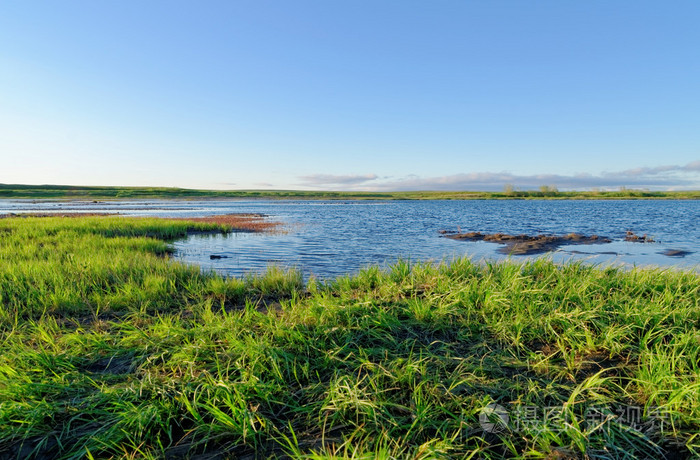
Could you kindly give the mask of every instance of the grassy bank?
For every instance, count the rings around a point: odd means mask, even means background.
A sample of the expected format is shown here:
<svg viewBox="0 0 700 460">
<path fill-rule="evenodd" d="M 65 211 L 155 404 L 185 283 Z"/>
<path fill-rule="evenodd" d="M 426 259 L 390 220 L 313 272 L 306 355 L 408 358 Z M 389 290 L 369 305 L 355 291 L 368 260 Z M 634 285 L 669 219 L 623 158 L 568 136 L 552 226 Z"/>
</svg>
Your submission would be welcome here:
<svg viewBox="0 0 700 460">
<path fill-rule="evenodd" d="M 374 199 L 389 200 L 455 200 L 478 199 L 700 199 L 700 191 L 653 191 L 626 189 L 614 191 L 579 191 L 563 192 L 551 187 L 544 187 L 543 190 L 491 192 L 477 191 L 418 191 L 396 192 L 353 192 L 274 190 L 202 190 L 175 188 L 133 187 L 99 187 L 47 185 L 24 185 L 0 184 L 0 199 L 80 199 L 84 200 L 107 199 L 137 199 L 142 198 L 153 199 L 157 198 L 168 199 L 223 199 L 227 198 L 246 199 L 283 199 L 358 200 Z"/>
<path fill-rule="evenodd" d="M 304 286 L 298 273 L 273 270 L 263 277 L 227 279 L 167 260 L 168 240 L 195 231 L 220 231 L 219 224 L 111 217 L 10 219 L 0 219 L 0 458 L 213 458 L 440 458 L 689 458 L 700 453 L 700 280 L 696 274 L 677 272 L 599 270 L 579 264 L 560 266 L 544 261 L 480 265 L 462 259 L 440 266 L 397 264 L 387 271 L 372 268 L 327 284 L 311 282 Z M 506 424 L 483 409 L 500 405 L 509 417 Z"/>
</svg>

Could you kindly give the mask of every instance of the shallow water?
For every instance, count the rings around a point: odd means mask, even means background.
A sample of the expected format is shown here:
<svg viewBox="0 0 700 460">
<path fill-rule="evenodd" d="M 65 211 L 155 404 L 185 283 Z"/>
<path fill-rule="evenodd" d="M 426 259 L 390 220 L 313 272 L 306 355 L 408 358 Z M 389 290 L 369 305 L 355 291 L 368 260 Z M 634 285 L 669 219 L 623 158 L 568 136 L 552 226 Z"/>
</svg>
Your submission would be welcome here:
<svg viewBox="0 0 700 460">
<path fill-rule="evenodd" d="M 85 202 L 36 202 L 15 200 L 0 202 L 0 213 L 33 211 L 52 212 L 117 212 L 128 215 L 195 216 L 244 212 L 265 213 L 272 220 L 284 222 L 286 234 L 244 234 L 193 236 L 175 243 L 176 259 L 229 275 L 240 275 L 251 272 L 263 272 L 270 264 L 301 269 L 305 274 L 325 278 L 356 272 L 365 265 L 387 265 L 401 258 L 417 261 L 439 261 L 465 256 L 478 260 L 508 258 L 496 251 L 502 246 L 493 243 L 456 241 L 440 237 L 439 230 L 478 231 L 488 233 L 564 234 L 574 232 L 590 235 L 595 234 L 613 239 L 610 244 L 563 246 L 546 256 L 556 261 L 581 260 L 597 264 L 634 265 L 689 268 L 697 271 L 700 263 L 700 201 L 551 201 L 521 200 L 436 201 L 131 201 L 97 203 Z M 626 230 L 654 237 L 655 243 L 623 242 Z M 691 251 L 684 257 L 671 257 L 661 254 L 668 249 Z M 511 256 L 515 260 L 524 260 L 534 256 Z M 211 255 L 223 257 L 212 261 Z"/>
</svg>

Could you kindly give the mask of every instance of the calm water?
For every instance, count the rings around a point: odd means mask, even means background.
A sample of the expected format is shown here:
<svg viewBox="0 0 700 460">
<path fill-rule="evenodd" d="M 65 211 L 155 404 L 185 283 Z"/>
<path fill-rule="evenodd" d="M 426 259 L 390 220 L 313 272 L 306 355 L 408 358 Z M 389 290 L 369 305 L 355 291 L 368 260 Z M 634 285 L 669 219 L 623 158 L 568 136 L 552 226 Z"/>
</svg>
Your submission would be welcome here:
<svg viewBox="0 0 700 460">
<path fill-rule="evenodd" d="M 613 239 L 614 243 L 598 245 L 563 246 L 546 256 L 556 261 L 579 259 L 598 264 L 673 266 L 698 270 L 700 266 L 700 201 L 484 201 L 269 201 L 137 201 L 102 203 L 0 201 L 0 213 L 32 211 L 93 212 L 117 212 L 128 215 L 195 216 L 243 212 L 265 213 L 272 220 L 284 222 L 285 234 L 246 234 L 195 236 L 175 243 L 177 259 L 230 275 L 264 271 L 271 264 L 287 267 L 298 267 L 307 275 L 328 278 L 354 272 L 369 264 L 387 265 L 400 258 L 416 261 L 439 261 L 464 256 L 477 260 L 507 258 L 496 251 L 501 245 L 484 242 L 461 242 L 440 237 L 439 230 L 451 230 L 537 234 L 563 234 L 573 232 L 606 236 Z M 652 236 L 657 242 L 643 244 L 622 241 L 627 230 Z M 682 258 L 661 255 L 667 248 L 693 252 Z M 212 261 L 211 255 L 225 256 Z M 512 256 L 516 260 L 524 260 L 524 256 Z"/>
</svg>

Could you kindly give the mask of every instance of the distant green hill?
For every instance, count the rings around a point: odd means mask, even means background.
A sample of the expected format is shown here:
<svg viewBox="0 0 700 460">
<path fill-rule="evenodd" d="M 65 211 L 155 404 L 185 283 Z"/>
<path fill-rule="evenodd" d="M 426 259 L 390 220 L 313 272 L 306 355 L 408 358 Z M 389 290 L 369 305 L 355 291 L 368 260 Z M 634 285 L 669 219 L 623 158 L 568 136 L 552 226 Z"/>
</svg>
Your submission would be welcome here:
<svg viewBox="0 0 700 460">
<path fill-rule="evenodd" d="M 700 199 L 700 191 L 653 191 L 626 189 L 615 191 L 582 191 L 568 192 L 549 189 L 534 191 L 511 191 L 497 192 L 463 191 L 417 191 L 395 192 L 348 192 L 326 191 L 272 190 L 205 190 L 158 187 L 112 187 L 90 186 L 0 184 L 0 199 L 83 199 L 87 200 L 102 199 L 167 198 L 178 199 L 236 198 L 245 199 L 259 198 L 268 199 L 354 199 L 419 200 L 429 199 L 442 200 L 488 199 Z"/>
</svg>

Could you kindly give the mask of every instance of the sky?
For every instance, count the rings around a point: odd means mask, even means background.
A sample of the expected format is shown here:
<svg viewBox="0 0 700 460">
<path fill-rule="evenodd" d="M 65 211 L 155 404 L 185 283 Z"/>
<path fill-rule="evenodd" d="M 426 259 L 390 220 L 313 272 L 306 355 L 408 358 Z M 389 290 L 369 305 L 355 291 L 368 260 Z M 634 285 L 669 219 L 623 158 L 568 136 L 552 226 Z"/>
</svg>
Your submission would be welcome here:
<svg viewBox="0 0 700 460">
<path fill-rule="evenodd" d="M 0 183 L 179 187 L 213 189 L 392 190 L 502 190 L 507 183 L 524 190 L 552 184 L 561 190 L 634 188 L 658 190 L 700 189 L 700 2 L 696 0 L 656 1 L 467 0 L 239 1 L 136 1 L 10 0 L 0 3 Z"/>
</svg>

